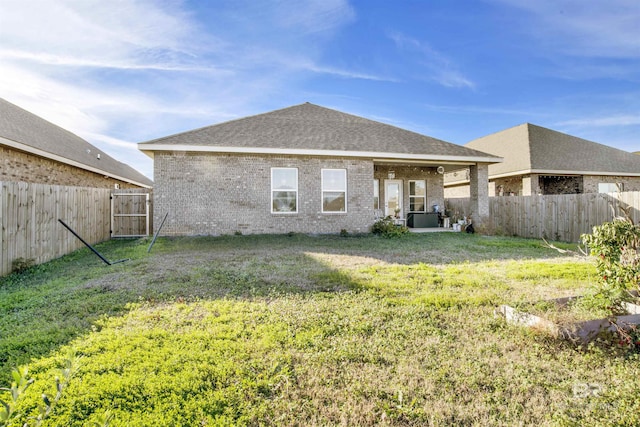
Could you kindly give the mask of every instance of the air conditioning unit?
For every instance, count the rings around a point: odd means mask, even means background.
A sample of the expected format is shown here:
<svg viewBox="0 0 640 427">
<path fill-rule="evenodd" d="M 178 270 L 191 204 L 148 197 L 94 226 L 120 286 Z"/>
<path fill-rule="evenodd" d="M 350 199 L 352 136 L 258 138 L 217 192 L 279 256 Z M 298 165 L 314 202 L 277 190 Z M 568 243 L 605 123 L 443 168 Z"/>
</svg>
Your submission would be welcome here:
<svg viewBox="0 0 640 427">
<path fill-rule="evenodd" d="M 443 166 L 438 166 L 437 169 L 437 173 L 440 174 L 444 174 L 445 170 Z"/>
</svg>

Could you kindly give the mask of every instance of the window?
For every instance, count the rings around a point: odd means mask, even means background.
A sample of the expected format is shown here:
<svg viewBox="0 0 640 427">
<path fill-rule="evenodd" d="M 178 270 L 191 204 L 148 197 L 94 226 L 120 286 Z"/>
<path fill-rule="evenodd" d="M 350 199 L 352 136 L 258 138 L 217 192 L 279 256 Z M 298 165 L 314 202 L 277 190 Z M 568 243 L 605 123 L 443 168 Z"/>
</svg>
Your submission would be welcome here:
<svg viewBox="0 0 640 427">
<path fill-rule="evenodd" d="M 346 169 L 322 169 L 322 212 L 346 212 Z"/>
<path fill-rule="evenodd" d="M 417 180 L 413 181 L 409 181 L 409 208 L 410 212 L 425 212 L 426 204 L 426 182 L 423 180 Z"/>
<path fill-rule="evenodd" d="M 271 189 L 272 213 L 297 213 L 298 185 L 298 172 L 297 168 L 271 168 Z"/>
<path fill-rule="evenodd" d="M 599 183 L 598 186 L 598 192 L 601 193 L 613 193 L 625 191 L 623 189 L 623 183 Z"/>
<path fill-rule="evenodd" d="M 374 204 L 373 208 L 377 210 L 378 209 L 380 209 L 379 196 L 379 180 L 374 178 L 373 183 L 373 196 Z"/>
</svg>

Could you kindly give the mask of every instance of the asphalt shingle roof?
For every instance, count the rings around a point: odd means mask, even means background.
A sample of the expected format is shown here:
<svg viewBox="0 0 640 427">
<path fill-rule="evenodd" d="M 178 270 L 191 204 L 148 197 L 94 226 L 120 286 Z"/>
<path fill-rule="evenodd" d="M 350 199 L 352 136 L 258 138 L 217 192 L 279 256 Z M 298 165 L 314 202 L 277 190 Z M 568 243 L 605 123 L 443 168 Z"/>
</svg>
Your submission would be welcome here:
<svg viewBox="0 0 640 427">
<path fill-rule="evenodd" d="M 312 150 L 358 152 L 366 152 L 491 158 L 495 157 L 482 152 L 382 123 L 309 103 L 306 103 L 290 107 L 193 130 L 138 144 L 140 149 L 145 151 L 149 145 L 181 145 L 211 147 L 226 147 L 272 149 Z"/>
<path fill-rule="evenodd" d="M 489 176 L 505 174 L 527 170 L 549 172 L 555 171 L 559 174 L 575 172 L 592 172 L 596 174 L 617 174 L 622 175 L 640 173 L 640 156 L 625 151 L 531 124 L 527 123 L 468 142 L 466 146 L 477 150 L 481 150 L 505 158 L 502 163 L 489 165 Z"/>
<path fill-rule="evenodd" d="M 152 186 L 153 182 L 130 166 L 116 160 L 78 136 L 23 109 L 5 100 L 0 97 L 0 137 L 34 148 L 53 155 L 85 165 L 103 172 L 107 175 L 119 178 L 138 184 L 142 184 L 146 186 Z M 96 157 L 100 153 L 100 160 Z"/>
</svg>

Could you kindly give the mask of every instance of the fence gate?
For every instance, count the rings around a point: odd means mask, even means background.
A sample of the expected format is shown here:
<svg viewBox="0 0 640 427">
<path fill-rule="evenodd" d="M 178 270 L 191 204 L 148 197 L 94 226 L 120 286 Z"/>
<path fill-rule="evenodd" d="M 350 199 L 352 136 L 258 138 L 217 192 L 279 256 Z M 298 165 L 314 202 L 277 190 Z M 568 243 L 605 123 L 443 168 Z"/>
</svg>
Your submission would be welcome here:
<svg viewBox="0 0 640 427">
<path fill-rule="evenodd" d="M 150 235 L 150 194 L 139 192 L 115 192 L 111 194 L 111 237 L 141 237 Z"/>
</svg>

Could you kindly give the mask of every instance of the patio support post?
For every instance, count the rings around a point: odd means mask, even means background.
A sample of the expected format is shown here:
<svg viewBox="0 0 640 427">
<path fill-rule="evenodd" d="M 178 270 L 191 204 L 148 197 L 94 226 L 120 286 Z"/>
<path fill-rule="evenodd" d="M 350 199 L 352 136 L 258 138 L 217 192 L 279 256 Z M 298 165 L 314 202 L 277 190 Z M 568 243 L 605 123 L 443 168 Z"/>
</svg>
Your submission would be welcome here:
<svg viewBox="0 0 640 427">
<path fill-rule="evenodd" d="M 531 174 L 531 175 L 523 177 L 522 182 L 522 194 L 520 195 L 527 196 L 541 194 L 541 190 L 539 184 L 539 175 L 535 174 Z"/>
<path fill-rule="evenodd" d="M 470 176 L 470 207 L 473 221 L 477 225 L 481 224 L 489 217 L 488 182 L 488 164 L 484 163 L 480 163 L 475 165 L 470 166 L 469 170 Z"/>
</svg>

